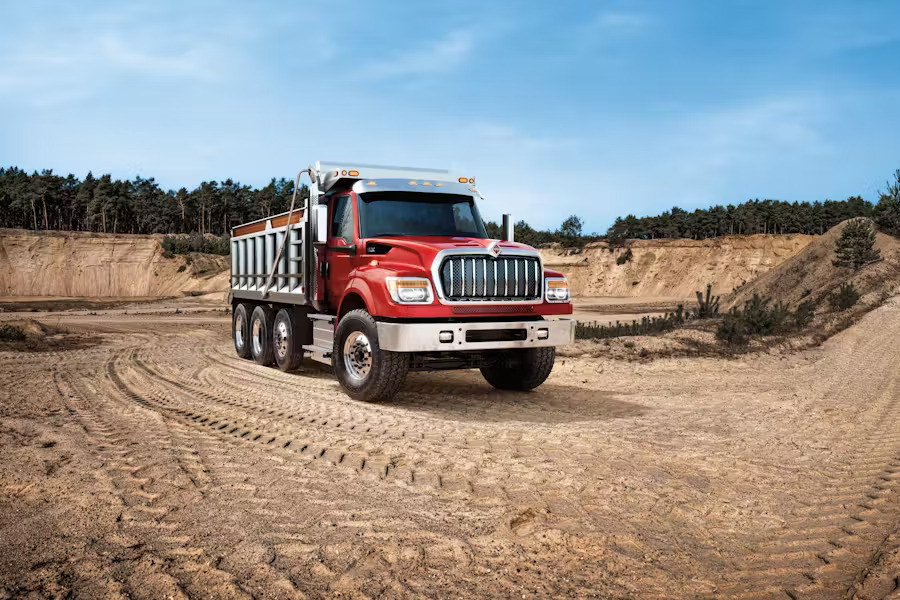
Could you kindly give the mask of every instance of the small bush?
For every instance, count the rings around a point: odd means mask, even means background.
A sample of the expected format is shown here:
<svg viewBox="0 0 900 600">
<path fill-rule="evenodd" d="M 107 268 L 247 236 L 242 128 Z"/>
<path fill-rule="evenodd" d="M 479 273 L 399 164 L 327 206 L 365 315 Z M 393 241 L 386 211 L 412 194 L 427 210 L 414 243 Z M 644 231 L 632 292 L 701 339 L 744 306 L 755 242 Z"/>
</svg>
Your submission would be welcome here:
<svg viewBox="0 0 900 600">
<path fill-rule="evenodd" d="M 26 335 L 23 329 L 17 326 L 6 324 L 0 324 L 0 341 L 26 341 Z"/>
<path fill-rule="evenodd" d="M 694 309 L 693 316 L 699 319 L 710 318 L 718 314 L 720 296 L 712 296 L 711 291 L 712 285 L 708 283 L 706 290 L 705 298 L 700 291 L 695 291 L 699 305 Z"/>
<path fill-rule="evenodd" d="M 626 263 L 632 261 L 633 255 L 631 248 L 628 248 L 625 253 L 616 258 L 616 265 L 623 265 Z"/>
<path fill-rule="evenodd" d="M 802 328 L 810 324 L 815 316 L 814 305 L 813 300 L 806 300 L 800 304 L 794 313 L 794 322 L 797 329 Z"/>
<path fill-rule="evenodd" d="M 852 282 L 848 282 L 841 285 L 839 289 L 829 297 L 829 303 L 832 309 L 836 311 L 842 311 L 850 308 L 857 303 L 861 296 Z"/>
<path fill-rule="evenodd" d="M 724 317 L 716 332 L 716 338 L 731 346 L 739 346 L 746 345 L 749 341 L 749 334 L 747 326 L 742 317 L 741 311 L 735 308 L 728 313 Z"/>
<path fill-rule="evenodd" d="M 184 272 L 186 269 L 186 264 L 183 264 L 178 267 L 177 272 Z"/>
<path fill-rule="evenodd" d="M 684 307 L 680 304 L 677 310 L 662 317 L 643 317 L 639 323 L 636 319 L 631 324 L 618 322 L 610 325 L 603 325 L 596 323 L 586 323 L 576 322 L 575 339 L 604 339 L 627 336 L 643 336 L 667 332 L 684 323 L 685 319 Z"/>
<path fill-rule="evenodd" d="M 166 236 L 162 239 L 161 244 L 164 258 L 171 258 L 175 255 L 186 255 L 192 252 L 196 252 L 220 255 L 230 255 L 230 243 L 228 237 L 205 236 L 193 231 L 189 236 Z"/>
</svg>

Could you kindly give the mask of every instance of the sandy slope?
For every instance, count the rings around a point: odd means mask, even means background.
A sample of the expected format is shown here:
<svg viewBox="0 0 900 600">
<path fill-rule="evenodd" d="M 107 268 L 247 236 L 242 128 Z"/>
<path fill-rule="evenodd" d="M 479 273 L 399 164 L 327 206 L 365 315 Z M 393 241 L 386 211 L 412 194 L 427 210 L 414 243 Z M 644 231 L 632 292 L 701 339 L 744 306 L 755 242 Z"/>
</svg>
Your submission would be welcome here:
<svg viewBox="0 0 900 600">
<path fill-rule="evenodd" d="M 815 238 L 799 252 L 768 272 L 761 275 L 728 297 L 722 305 L 741 306 L 756 293 L 792 304 L 808 297 L 818 303 L 842 283 L 851 280 L 863 295 L 891 295 L 900 283 L 900 239 L 881 233 L 877 234 L 875 246 L 881 253 L 881 261 L 864 267 L 857 273 L 833 265 L 835 243 L 842 232 L 846 222 L 834 227 L 823 235 Z"/>
<path fill-rule="evenodd" d="M 60 326 L 100 333 L 103 345 L 42 354 L 0 352 L 0 596 L 119 598 L 400 598 L 404 597 L 805 598 L 884 598 L 897 593 L 897 527 L 900 510 L 900 299 L 895 298 L 817 349 L 789 356 L 757 356 L 738 360 L 664 359 L 645 364 L 597 358 L 561 358 L 546 385 L 529 394 L 500 393 L 488 387 L 477 372 L 413 373 L 402 393 L 391 403 L 360 403 L 343 396 L 331 374 L 313 363 L 292 375 L 237 359 L 230 346 L 227 317 L 123 315 L 62 315 Z"/>
<path fill-rule="evenodd" d="M 0 296 L 141 297 L 179 296 L 185 293 L 228 291 L 228 258 L 196 255 L 192 265 L 185 265 L 185 257 L 163 258 L 159 242 L 160 236 L 112 235 L 62 232 L 34 232 L 0 229 Z"/>
<path fill-rule="evenodd" d="M 576 296 L 633 296 L 691 298 L 696 290 L 704 290 L 708 283 L 712 283 L 716 294 L 728 294 L 734 288 L 770 270 L 803 249 L 814 237 L 798 235 L 758 235 L 742 237 L 724 237 L 707 240 L 631 240 L 623 247 L 610 252 L 607 243 L 594 243 L 583 250 L 547 249 L 541 251 L 546 266 L 565 272 Z M 629 249 L 633 252 L 632 261 L 617 266 L 616 259 Z"/>
</svg>

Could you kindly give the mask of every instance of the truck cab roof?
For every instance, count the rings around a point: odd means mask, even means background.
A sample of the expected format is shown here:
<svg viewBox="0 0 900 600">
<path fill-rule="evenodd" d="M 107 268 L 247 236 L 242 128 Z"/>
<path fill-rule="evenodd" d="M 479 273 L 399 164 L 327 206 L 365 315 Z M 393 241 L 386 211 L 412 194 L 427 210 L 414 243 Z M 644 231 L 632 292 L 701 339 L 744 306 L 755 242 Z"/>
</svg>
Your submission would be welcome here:
<svg viewBox="0 0 900 600">
<path fill-rule="evenodd" d="M 474 188 L 475 178 L 453 175 L 449 170 L 406 167 L 398 167 L 334 162 L 317 162 L 316 167 L 319 174 L 318 180 L 320 193 L 326 193 L 336 188 L 353 187 L 354 191 L 362 192 L 369 188 L 385 191 L 432 191 L 438 193 L 461 193 L 469 195 L 477 193 Z"/>
</svg>

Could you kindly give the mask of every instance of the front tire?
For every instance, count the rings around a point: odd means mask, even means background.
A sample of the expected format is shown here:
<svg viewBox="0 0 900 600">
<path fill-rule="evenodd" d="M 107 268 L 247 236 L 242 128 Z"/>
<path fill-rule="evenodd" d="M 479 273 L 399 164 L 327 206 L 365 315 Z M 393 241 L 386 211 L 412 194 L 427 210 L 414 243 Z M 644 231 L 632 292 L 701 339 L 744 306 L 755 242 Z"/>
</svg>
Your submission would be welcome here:
<svg viewBox="0 0 900 600">
<path fill-rule="evenodd" d="M 502 352 L 493 365 L 481 369 L 482 376 L 495 388 L 505 390 L 525 391 L 533 389 L 539 386 L 547 379 L 551 372 L 555 361 L 555 347 L 542 347 L 540 348 L 516 349 Z"/>
<path fill-rule="evenodd" d="M 263 366 L 270 366 L 273 362 L 272 333 L 274 317 L 271 307 L 261 305 L 254 308 L 250 321 L 250 337 L 251 354 L 254 361 Z"/>
<path fill-rule="evenodd" d="M 274 359 L 279 369 L 286 372 L 295 370 L 300 366 L 303 356 L 303 351 L 296 334 L 297 329 L 294 322 L 293 310 L 282 308 L 276 314 L 273 325 L 272 342 Z"/>
<path fill-rule="evenodd" d="M 378 341 L 376 321 L 364 310 L 353 310 L 344 315 L 340 320 L 335 332 L 332 356 L 332 364 L 335 375 L 345 391 L 351 398 L 367 401 L 386 400 L 391 398 L 398 392 L 404 381 L 409 367 L 409 356 L 404 353 L 381 350 Z"/>
<path fill-rule="evenodd" d="M 249 337 L 250 327 L 249 323 L 252 306 L 244 303 L 239 303 L 233 307 L 233 321 L 232 328 L 233 340 L 236 353 L 240 358 L 247 359 L 251 359 L 251 345 Z"/>
</svg>

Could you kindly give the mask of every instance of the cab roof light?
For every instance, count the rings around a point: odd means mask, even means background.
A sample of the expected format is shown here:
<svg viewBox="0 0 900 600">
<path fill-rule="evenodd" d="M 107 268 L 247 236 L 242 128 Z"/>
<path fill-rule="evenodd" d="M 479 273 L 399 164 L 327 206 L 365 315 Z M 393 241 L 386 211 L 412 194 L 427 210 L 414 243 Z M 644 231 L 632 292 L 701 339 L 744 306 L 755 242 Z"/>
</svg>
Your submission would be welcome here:
<svg viewBox="0 0 900 600">
<path fill-rule="evenodd" d="M 369 186 L 376 186 L 376 182 L 374 181 L 368 181 L 367 184 Z"/>
<path fill-rule="evenodd" d="M 358 176 L 359 174 L 360 173 L 356 170 L 349 170 L 347 173 L 349 176 L 354 177 Z"/>
<path fill-rule="evenodd" d="M 342 170 L 342 176 L 346 176 L 347 175 L 347 171 L 346 170 Z"/>
<path fill-rule="evenodd" d="M 468 183 L 473 184 L 475 183 L 475 179 L 473 178 L 469 178 L 468 181 Z"/>
<path fill-rule="evenodd" d="M 409 181 L 409 185 L 415 186 L 416 184 L 417 186 L 417 182 L 415 181 Z"/>
<path fill-rule="evenodd" d="M 459 183 L 464 183 L 462 184 L 468 183 L 469 180 L 465 177 L 460 177 L 458 180 Z"/>
<path fill-rule="evenodd" d="M 423 186 L 429 186 L 433 185 L 431 183 L 426 181 L 427 182 L 423 182 Z"/>
</svg>

